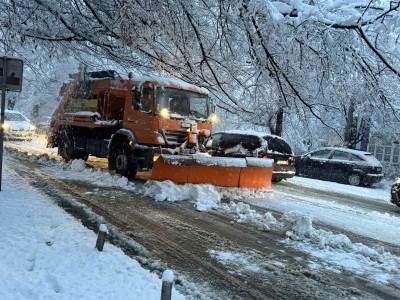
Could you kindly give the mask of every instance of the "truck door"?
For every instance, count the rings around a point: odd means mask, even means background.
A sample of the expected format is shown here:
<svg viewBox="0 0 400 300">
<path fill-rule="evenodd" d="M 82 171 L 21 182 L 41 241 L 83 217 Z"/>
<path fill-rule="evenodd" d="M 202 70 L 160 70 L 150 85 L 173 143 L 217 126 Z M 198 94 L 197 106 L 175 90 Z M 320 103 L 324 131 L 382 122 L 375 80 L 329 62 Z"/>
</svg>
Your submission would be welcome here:
<svg viewBox="0 0 400 300">
<path fill-rule="evenodd" d="M 129 97 L 126 101 L 125 107 L 124 124 L 124 128 L 130 129 L 134 134 L 139 143 L 144 144 L 157 144 L 155 130 L 156 132 L 158 127 L 156 119 L 153 114 L 153 109 L 152 104 L 154 96 L 154 92 L 153 88 L 147 85 L 143 84 L 141 88 L 136 87 L 133 91 L 128 97 Z"/>
</svg>

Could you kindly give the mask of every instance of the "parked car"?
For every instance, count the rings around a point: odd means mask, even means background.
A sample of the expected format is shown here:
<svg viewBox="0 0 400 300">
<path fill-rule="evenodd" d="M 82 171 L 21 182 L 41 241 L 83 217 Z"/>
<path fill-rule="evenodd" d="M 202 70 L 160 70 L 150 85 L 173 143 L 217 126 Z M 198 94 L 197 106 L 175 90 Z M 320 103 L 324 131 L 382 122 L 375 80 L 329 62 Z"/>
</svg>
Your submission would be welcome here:
<svg viewBox="0 0 400 300">
<path fill-rule="evenodd" d="M 25 117 L 22 113 L 14 110 L 5 110 L 5 121 L 3 125 L 3 129 L 5 133 L 5 138 L 11 140 L 31 140 L 35 133 L 36 127 L 31 123 L 29 119 Z"/>
<path fill-rule="evenodd" d="M 217 132 L 212 135 L 206 140 L 205 145 L 207 152 L 212 156 L 235 157 L 252 157 L 269 158 L 275 160 L 272 180 L 278 182 L 284 179 L 290 178 L 295 175 L 294 156 L 290 146 L 288 144 L 283 138 L 276 136 L 264 133 L 249 131 L 232 130 L 232 131 Z"/>
<path fill-rule="evenodd" d="M 391 202 L 396 205 L 400 207 L 400 178 L 397 178 L 395 183 L 392 185 L 391 190 Z"/>
<path fill-rule="evenodd" d="M 381 181 L 383 177 L 382 166 L 380 162 L 370 153 L 366 152 L 344 148 L 327 147 L 312 151 L 302 156 L 296 157 L 296 174 L 307 177 L 325 180 L 341 182 L 356 186 L 361 185 L 370 186 Z"/>
</svg>

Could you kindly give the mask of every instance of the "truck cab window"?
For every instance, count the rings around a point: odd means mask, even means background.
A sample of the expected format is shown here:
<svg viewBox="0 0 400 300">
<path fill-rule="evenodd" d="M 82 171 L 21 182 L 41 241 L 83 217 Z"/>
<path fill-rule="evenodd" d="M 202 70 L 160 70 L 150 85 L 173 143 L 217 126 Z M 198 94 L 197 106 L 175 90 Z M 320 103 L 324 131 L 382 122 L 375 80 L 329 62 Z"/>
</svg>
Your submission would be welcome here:
<svg viewBox="0 0 400 300">
<path fill-rule="evenodd" d="M 151 110 L 151 102 L 150 95 L 151 89 L 147 87 L 145 87 L 141 89 L 135 89 L 133 95 L 133 105 L 135 110 L 137 110 L 145 112 L 150 112 Z"/>
</svg>

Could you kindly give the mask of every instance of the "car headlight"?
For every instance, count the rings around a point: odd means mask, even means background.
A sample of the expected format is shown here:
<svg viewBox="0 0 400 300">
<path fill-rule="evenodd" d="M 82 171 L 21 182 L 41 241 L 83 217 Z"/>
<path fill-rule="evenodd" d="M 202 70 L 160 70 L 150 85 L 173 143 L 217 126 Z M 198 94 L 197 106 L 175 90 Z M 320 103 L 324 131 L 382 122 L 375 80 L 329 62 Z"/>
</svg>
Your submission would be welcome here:
<svg viewBox="0 0 400 300">
<path fill-rule="evenodd" d="M 170 113 L 168 109 L 166 108 L 162 108 L 159 113 L 160 117 L 164 119 L 169 119 L 170 117 Z"/>
<path fill-rule="evenodd" d="M 35 131 L 36 130 L 36 126 L 34 125 L 30 125 L 30 131 Z"/>
<path fill-rule="evenodd" d="M 217 124 L 219 122 L 219 118 L 217 114 L 211 114 L 208 119 L 212 124 Z"/>
<path fill-rule="evenodd" d="M 4 132 L 8 132 L 10 128 L 10 125 L 6 123 L 5 122 L 2 126 Z"/>
</svg>

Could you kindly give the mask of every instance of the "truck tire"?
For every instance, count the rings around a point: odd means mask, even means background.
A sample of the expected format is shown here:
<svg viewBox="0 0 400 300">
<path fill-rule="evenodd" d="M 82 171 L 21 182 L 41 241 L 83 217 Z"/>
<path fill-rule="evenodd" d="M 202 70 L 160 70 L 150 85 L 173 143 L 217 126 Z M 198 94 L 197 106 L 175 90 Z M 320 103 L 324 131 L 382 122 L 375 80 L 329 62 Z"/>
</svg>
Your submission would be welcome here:
<svg viewBox="0 0 400 300">
<path fill-rule="evenodd" d="M 89 155 L 86 152 L 78 150 L 75 148 L 75 144 L 74 139 L 72 133 L 66 130 L 64 130 L 60 135 L 59 139 L 58 148 L 58 154 L 67 162 L 71 160 L 78 159 L 82 159 L 86 161 L 87 160 Z"/>
<path fill-rule="evenodd" d="M 122 144 L 122 145 L 115 147 L 109 158 L 109 169 L 114 170 L 120 175 L 131 179 L 135 177 L 137 172 L 137 163 L 132 150 L 128 144 Z"/>
</svg>

